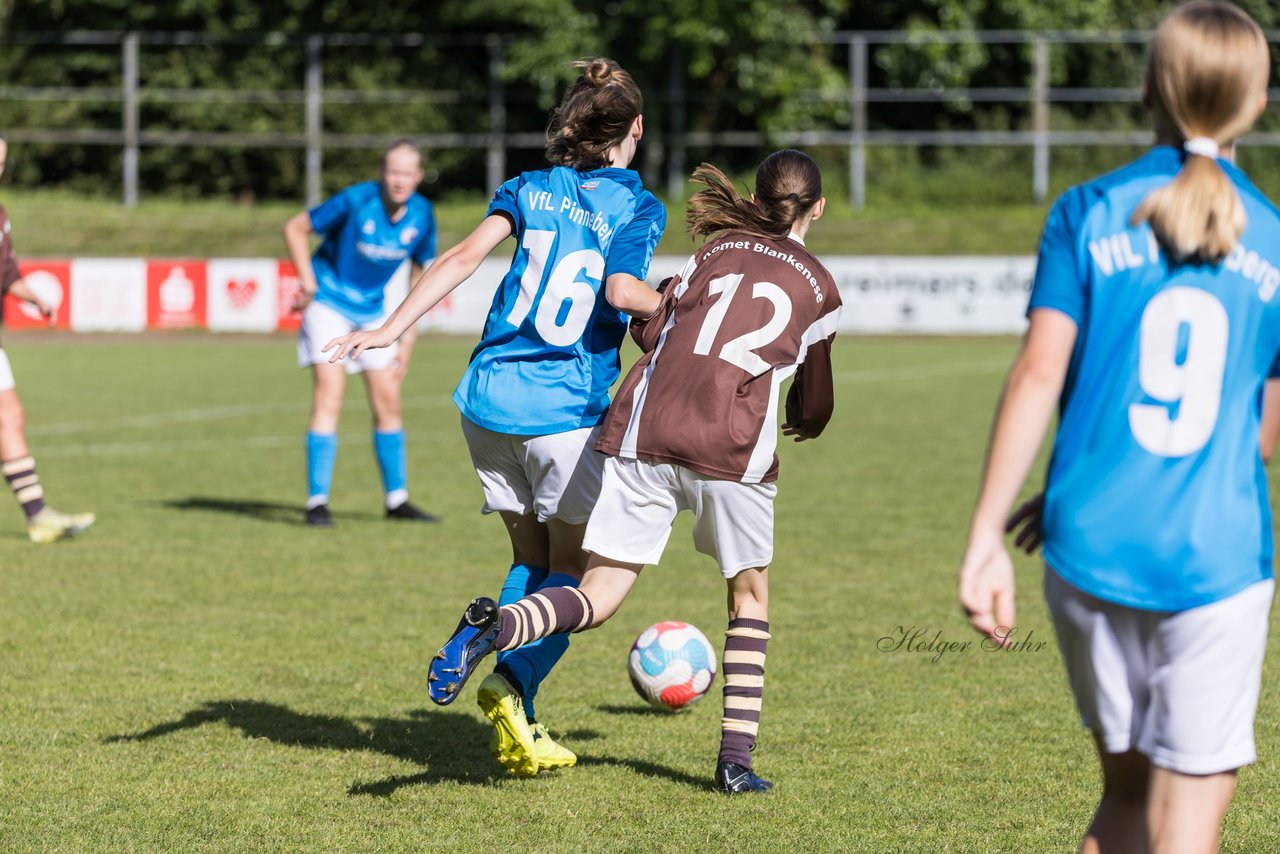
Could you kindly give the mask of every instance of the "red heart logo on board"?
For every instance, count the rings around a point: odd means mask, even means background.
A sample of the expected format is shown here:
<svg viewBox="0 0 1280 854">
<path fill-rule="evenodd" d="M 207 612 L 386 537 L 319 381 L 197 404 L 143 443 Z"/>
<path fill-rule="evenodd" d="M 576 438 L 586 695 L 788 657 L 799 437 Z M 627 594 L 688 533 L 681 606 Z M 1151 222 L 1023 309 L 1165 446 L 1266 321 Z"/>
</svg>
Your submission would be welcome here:
<svg viewBox="0 0 1280 854">
<path fill-rule="evenodd" d="M 234 308 L 240 310 L 248 306 L 252 301 L 257 289 L 256 281 L 252 279 L 245 280 L 229 279 L 226 286 L 229 300 Z"/>
</svg>

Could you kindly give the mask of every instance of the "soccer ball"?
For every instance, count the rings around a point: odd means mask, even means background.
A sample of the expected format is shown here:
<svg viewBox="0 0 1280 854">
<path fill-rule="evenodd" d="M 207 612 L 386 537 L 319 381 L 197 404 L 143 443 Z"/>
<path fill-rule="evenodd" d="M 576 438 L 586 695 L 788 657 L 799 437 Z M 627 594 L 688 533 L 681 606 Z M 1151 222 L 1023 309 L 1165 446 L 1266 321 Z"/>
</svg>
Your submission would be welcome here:
<svg viewBox="0 0 1280 854">
<path fill-rule="evenodd" d="M 641 697 L 657 708 L 671 710 L 683 709 L 704 696 L 714 680 L 716 669 L 715 652 L 705 635 L 694 626 L 678 621 L 663 621 L 643 630 L 631 647 L 628 665 L 631 682 Z"/>
</svg>

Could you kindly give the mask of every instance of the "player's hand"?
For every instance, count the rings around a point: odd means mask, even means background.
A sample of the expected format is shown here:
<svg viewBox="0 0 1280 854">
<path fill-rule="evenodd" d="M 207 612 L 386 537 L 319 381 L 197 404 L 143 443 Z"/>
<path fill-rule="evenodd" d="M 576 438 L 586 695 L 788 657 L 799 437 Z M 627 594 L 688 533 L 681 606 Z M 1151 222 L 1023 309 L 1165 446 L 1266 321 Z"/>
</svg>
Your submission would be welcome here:
<svg viewBox="0 0 1280 854">
<path fill-rule="evenodd" d="M 47 320 L 49 325 L 52 326 L 56 323 L 56 307 L 46 302 L 38 297 L 31 301 L 32 306 Z"/>
<path fill-rule="evenodd" d="M 1043 541 L 1043 523 L 1044 493 L 1041 492 L 1018 507 L 1006 522 L 1005 534 L 1013 534 L 1016 530 L 1015 546 L 1028 554 L 1033 554 Z"/>
<path fill-rule="evenodd" d="M 333 339 L 322 348 L 322 352 L 328 352 L 333 351 L 329 360 L 331 364 L 348 357 L 356 360 L 365 350 L 384 348 L 394 342 L 395 338 L 381 327 L 375 330 L 365 331 L 358 331 Z"/>
<path fill-rule="evenodd" d="M 802 442 L 811 438 L 801 432 L 801 426 L 793 423 L 784 423 L 782 426 L 782 432 L 784 436 L 789 436 L 794 437 L 794 442 Z"/>
<path fill-rule="evenodd" d="M 292 310 L 299 313 L 303 312 L 313 301 L 315 294 L 315 290 L 300 289 L 294 298 L 292 305 Z"/>
<path fill-rule="evenodd" d="M 1003 645 L 1007 643 L 1011 628 L 1015 625 L 1014 574 L 1012 561 L 998 532 L 972 536 L 966 550 L 960 574 L 959 599 L 972 626 L 980 633 Z"/>
</svg>

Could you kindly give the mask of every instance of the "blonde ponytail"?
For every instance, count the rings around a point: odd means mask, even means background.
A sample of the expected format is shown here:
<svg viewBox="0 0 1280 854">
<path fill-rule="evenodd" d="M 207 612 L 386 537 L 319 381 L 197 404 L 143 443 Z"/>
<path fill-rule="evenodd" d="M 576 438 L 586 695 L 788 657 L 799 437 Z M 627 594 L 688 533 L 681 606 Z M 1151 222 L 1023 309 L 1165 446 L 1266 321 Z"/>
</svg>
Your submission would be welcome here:
<svg viewBox="0 0 1280 854">
<path fill-rule="evenodd" d="M 1151 47 L 1146 80 L 1150 107 L 1160 136 L 1183 141 L 1187 150 L 1182 168 L 1173 180 L 1151 192 L 1132 214 L 1132 224 L 1148 222 L 1161 246 L 1175 261 L 1194 260 L 1218 263 L 1233 250 L 1246 226 L 1245 210 L 1232 182 L 1214 156 L 1217 145 L 1230 144 L 1249 129 L 1257 115 L 1269 75 L 1269 49 L 1260 27 L 1238 7 L 1218 0 L 1203 0 L 1180 6 L 1161 23 Z"/>
</svg>

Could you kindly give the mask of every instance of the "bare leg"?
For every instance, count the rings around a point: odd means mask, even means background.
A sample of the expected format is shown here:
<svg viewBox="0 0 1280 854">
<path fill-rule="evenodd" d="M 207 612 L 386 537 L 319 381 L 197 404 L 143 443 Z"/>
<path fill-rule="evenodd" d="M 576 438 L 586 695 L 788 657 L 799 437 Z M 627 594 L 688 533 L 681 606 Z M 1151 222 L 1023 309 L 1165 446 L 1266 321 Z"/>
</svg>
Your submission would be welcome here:
<svg viewBox="0 0 1280 854">
<path fill-rule="evenodd" d="M 1150 851 L 1154 854 L 1211 854 L 1219 850 L 1221 823 L 1233 796 L 1237 778 L 1236 771 L 1207 775 L 1188 775 L 1157 767 L 1152 772 L 1146 812 L 1146 827 L 1150 840 Z"/>
<path fill-rule="evenodd" d="M 310 432 L 325 434 L 335 433 L 337 429 L 345 391 L 346 373 L 343 365 L 320 362 L 312 365 L 313 379 L 313 397 L 309 425 Z"/>
<path fill-rule="evenodd" d="M 553 519 L 547 522 L 549 563 L 547 565 L 551 573 L 562 573 L 581 580 L 587 567 L 588 555 L 581 549 L 586 528 L 586 524 L 571 524 Z"/>
<path fill-rule="evenodd" d="M 1147 850 L 1146 809 L 1152 769 L 1146 756 L 1133 750 L 1118 754 L 1106 752 L 1100 737 L 1094 733 L 1103 775 L 1103 793 L 1090 826 L 1080 846 L 1081 854 L 1109 854 L 1113 852 L 1142 852 Z"/>
<path fill-rule="evenodd" d="M 582 579 L 579 589 L 590 602 L 593 610 L 593 618 L 587 628 L 596 628 L 617 612 L 642 570 L 644 564 L 630 564 L 607 560 L 594 554 L 588 556 L 587 568 Z"/>
<path fill-rule="evenodd" d="M 374 416 L 375 429 L 381 432 L 399 431 L 403 427 L 401 390 L 402 384 L 399 371 L 389 368 L 382 370 L 365 371 L 364 375 L 371 408 Z"/>
<path fill-rule="evenodd" d="M 520 514 L 510 511 L 499 511 L 510 540 L 513 554 L 512 563 L 544 568 L 549 567 L 549 556 L 550 550 L 547 524 L 539 522 L 534 514 Z"/>
<path fill-rule="evenodd" d="M 20 400 L 15 389 L 0 390 L 0 461 L 18 459 L 29 455 L 29 450 L 24 433 L 25 423 L 25 414 Z"/>
</svg>

